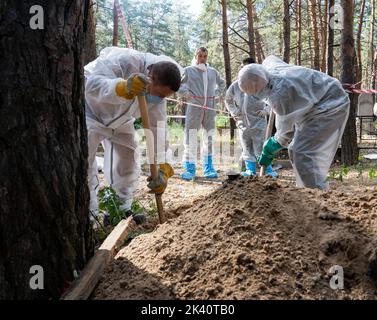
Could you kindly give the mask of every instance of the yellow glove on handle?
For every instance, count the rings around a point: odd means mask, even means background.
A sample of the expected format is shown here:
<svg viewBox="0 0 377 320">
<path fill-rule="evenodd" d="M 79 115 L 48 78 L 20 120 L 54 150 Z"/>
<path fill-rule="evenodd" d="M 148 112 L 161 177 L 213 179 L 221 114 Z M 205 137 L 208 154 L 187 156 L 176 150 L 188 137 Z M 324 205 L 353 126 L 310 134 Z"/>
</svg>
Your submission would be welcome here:
<svg viewBox="0 0 377 320">
<path fill-rule="evenodd" d="M 157 181 L 152 181 L 152 177 L 148 177 L 147 181 L 149 182 L 147 185 L 151 190 L 152 193 L 158 194 L 162 194 L 165 190 L 167 186 L 167 182 L 170 177 L 174 175 L 174 171 L 172 167 L 167 163 L 165 163 L 159 165 L 160 169 L 159 170 L 159 175 Z"/>
<path fill-rule="evenodd" d="M 148 83 L 148 79 L 145 75 L 140 73 L 141 74 L 133 74 L 126 80 L 120 80 L 116 85 L 116 94 L 127 99 L 132 99 L 136 97 L 138 95 L 144 95 L 146 90 L 146 87 Z"/>
</svg>

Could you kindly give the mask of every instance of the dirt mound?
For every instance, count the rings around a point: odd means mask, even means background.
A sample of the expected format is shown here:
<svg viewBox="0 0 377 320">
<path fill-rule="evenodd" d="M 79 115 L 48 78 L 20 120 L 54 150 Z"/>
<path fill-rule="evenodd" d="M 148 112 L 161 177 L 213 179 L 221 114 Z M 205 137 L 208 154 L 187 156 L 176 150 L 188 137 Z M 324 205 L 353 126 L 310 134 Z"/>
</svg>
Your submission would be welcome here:
<svg viewBox="0 0 377 320">
<path fill-rule="evenodd" d="M 203 200 L 196 201 L 178 217 L 158 226 L 154 232 L 139 236 L 119 252 L 115 260 L 108 268 L 93 295 L 95 299 L 376 299 L 377 263 L 376 257 L 377 241 L 377 191 L 365 190 L 357 195 L 336 191 L 322 192 L 318 190 L 299 189 L 265 178 L 240 178 L 221 187 Z M 333 290 L 330 286 L 331 275 L 328 270 L 335 265 L 342 266 L 344 273 L 344 290 Z"/>
</svg>

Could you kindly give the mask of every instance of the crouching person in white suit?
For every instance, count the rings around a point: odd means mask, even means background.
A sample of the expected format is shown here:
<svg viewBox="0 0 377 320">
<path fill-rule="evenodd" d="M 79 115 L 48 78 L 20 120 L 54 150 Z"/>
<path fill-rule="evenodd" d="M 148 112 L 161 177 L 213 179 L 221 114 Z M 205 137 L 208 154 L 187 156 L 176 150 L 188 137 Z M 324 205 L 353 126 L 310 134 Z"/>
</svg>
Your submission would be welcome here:
<svg viewBox="0 0 377 320">
<path fill-rule="evenodd" d="M 122 202 L 121 209 L 127 212 L 131 210 L 134 190 L 137 186 L 140 171 L 134 125 L 135 119 L 140 117 L 140 113 L 137 99 L 137 95 L 145 95 L 155 144 L 156 158 L 160 168 L 160 174 L 158 182 L 149 182 L 148 187 L 155 193 L 163 193 L 166 187 L 168 178 L 175 173 L 169 164 L 168 147 L 166 129 L 166 102 L 164 98 L 179 90 L 182 68 L 173 60 L 168 57 L 139 52 L 131 49 L 111 47 L 101 51 L 100 55 L 97 59 L 85 66 L 85 88 L 86 118 L 88 133 L 88 180 L 90 191 L 90 212 L 95 216 L 98 212 L 97 194 L 99 183 L 95 158 L 96 152 L 99 144 L 103 143 L 105 148 L 104 161 L 104 169 L 105 179 L 118 194 Z M 161 135 L 161 129 L 165 132 Z"/>
</svg>

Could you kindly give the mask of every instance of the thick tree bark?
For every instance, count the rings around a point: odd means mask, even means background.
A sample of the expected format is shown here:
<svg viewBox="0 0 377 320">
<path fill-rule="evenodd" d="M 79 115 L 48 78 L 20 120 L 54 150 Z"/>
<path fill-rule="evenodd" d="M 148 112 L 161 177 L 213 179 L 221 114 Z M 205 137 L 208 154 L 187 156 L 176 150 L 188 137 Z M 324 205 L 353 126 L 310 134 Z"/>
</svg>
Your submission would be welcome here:
<svg viewBox="0 0 377 320">
<path fill-rule="evenodd" d="M 316 6 L 316 2 L 315 0 L 311 0 L 311 17 L 313 34 L 314 58 L 314 69 L 316 70 L 320 70 L 320 57 L 319 42 L 319 38 L 317 22 Z"/>
<path fill-rule="evenodd" d="M 284 0 L 284 8 L 283 27 L 283 33 L 284 49 L 283 58 L 286 63 L 289 63 L 290 59 L 290 24 L 289 5 L 289 0 Z"/>
<path fill-rule="evenodd" d="M 9 0 L 0 4 L 0 68 L 2 72 L 0 79 L 0 148 L 1 152 L 0 169 L 0 299 L 41 299 L 58 298 L 74 278 L 74 270 L 79 271 L 93 253 L 93 244 L 88 212 L 89 198 L 87 183 L 87 137 L 84 110 L 84 86 L 83 65 L 95 56 L 94 28 L 91 1 L 55 1 L 39 0 L 38 4 L 43 8 L 44 28 L 33 30 L 29 22 L 34 15 L 29 13 L 30 8 L 37 2 L 28 0 L 23 1 Z M 44 289 L 33 290 L 29 284 L 34 274 L 30 274 L 30 268 L 36 265 L 42 266 L 44 274 Z"/>
<path fill-rule="evenodd" d="M 333 48 L 334 44 L 334 30 L 332 27 L 330 22 L 331 22 L 334 16 L 334 12 L 332 12 L 332 8 L 334 7 L 335 1 L 336 0 L 328 0 L 328 13 L 327 28 L 328 32 L 327 41 L 327 60 L 326 71 L 328 75 L 333 76 L 334 69 L 333 65 L 334 57 L 334 52 Z"/>
<path fill-rule="evenodd" d="M 365 9 L 365 0 L 362 0 L 361 6 L 361 10 L 359 18 L 359 23 L 357 35 L 357 60 L 358 64 L 356 80 L 357 82 L 362 80 L 362 65 L 361 50 L 362 52 L 361 43 L 361 38 L 363 22 Z"/>
<path fill-rule="evenodd" d="M 355 57 L 353 29 L 354 5 L 353 0 L 341 0 L 341 4 L 344 12 L 341 46 L 341 58 L 342 62 L 341 81 L 343 83 L 347 83 L 351 84 L 355 82 L 355 74 L 354 70 L 355 62 Z M 355 94 L 350 94 L 351 106 L 350 113 L 342 139 L 342 146 L 341 159 L 342 163 L 349 166 L 357 162 L 358 158 L 358 151 L 356 129 L 356 110 L 357 98 Z"/>
<path fill-rule="evenodd" d="M 301 11 L 302 13 L 301 6 L 301 0 L 296 0 L 296 20 L 297 38 L 296 57 L 296 63 L 297 65 L 301 65 L 302 57 L 302 16 Z"/>
<path fill-rule="evenodd" d="M 252 57 L 255 61 L 256 56 L 255 41 L 254 32 L 254 28 L 253 17 L 254 19 L 253 12 L 253 7 L 252 0 L 247 0 L 246 3 L 247 12 L 248 26 L 248 39 L 249 53 L 250 57 Z"/>
</svg>

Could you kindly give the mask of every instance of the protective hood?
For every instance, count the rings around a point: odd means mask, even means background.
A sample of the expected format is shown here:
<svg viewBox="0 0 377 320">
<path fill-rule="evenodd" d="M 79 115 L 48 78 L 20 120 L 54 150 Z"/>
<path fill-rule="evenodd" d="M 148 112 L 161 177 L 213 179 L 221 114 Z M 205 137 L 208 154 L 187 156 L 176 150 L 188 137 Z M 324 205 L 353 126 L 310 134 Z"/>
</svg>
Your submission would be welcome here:
<svg viewBox="0 0 377 320">
<path fill-rule="evenodd" d="M 240 89 L 247 94 L 252 95 L 258 95 L 266 88 L 269 81 L 269 74 L 267 70 L 263 66 L 256 64 L 251 64 L 243 67 L 240 71 L 238 75 L 238 81 Z"/>
</svg>

